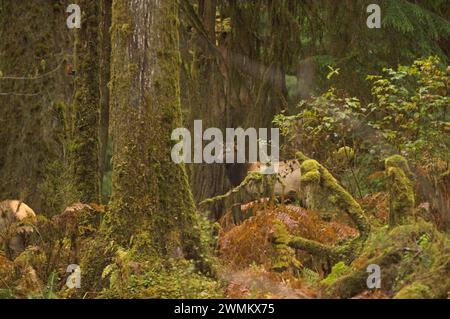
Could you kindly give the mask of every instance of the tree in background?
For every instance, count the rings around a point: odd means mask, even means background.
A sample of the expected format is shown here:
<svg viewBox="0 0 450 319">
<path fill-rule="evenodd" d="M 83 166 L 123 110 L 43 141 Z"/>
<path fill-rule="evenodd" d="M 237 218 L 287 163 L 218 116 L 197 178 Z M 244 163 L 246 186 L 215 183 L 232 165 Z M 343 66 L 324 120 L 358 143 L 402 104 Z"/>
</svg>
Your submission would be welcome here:
<svg viewBox="0 0 450 319">
<path fill-rule="evenodd" d="M 191 127 L 194 119 L 202 119 L 205 127 L 270 127 L 273 116 L 287 105 L 287 91 L 285 81 L 285 66 L 292 50 L 296 50 L 293 40 L 295 33 L 290 33 L 289 29 L 292 25 L 289 20 L 284 19 L 284 14 L 288 11 L 295 10 L 298 6 L 292 2 L 276 2 L 202 1 L 188 1 L 184 0 L 180 2 L 182 12 L 182 41 L 181 52 L 183 61 L 181 82 L 183 107 L 187 114 L 185 121 L 186 126 Z M 195 199 L 199 201 L 226 191 L 231 187 L 226 175 L 236 173 L 227 171 L 224 165 L 219 164 L 211 165 L 195 164 L 190 166 L 190 178 Z M 224 208 L 218 205 L 210 208 L 215 218 L 220 218 Z"/>
<path fill-rule="evenodd" d="M 365 81 L 366 74 L 373 74 L 385 67 L 394 67 L 400 64 L 411 64 L 415 59 L 430 55 L 438 55 L 446 60 L 445 44 L 450 36 L 450 28 L 448 6 L 445 1 L 439 0 L 428 1 L 388 0 L 381 1 L 359 0 L 334 1 L 320 0 L 305 3 L 306 15 L 300 19 L 301 28 L 300 39 L 302 49 L 300 59 L 310 58 L 314 60 L 315 80 L 318 85 L 312 92 L 318 93 L 331 86 L 344 89 L 352 95 L 357 95 L 364 99 L 370 99 L 370 87 Z M 380 5 L 381 13 L 381 28 L 369 29 L 366 25 L 366 20 L 369 15 L 366 11 L 368 4 L 376 3 Z M 340 69 L 340 76 L 327 82 L 328 64 Z"/>
<path fill-rule="evenodd" d="M 70 194 L 64 175 L 67 164 L 65 155 L 67 151 L 65 144 L 66 135 L 65 126 L 66 107 L 71 103 L 73 79 L 64 72 L 65 65 L 71 61 L 71 34 L 66 27 L 64 2 L 38 1 L 19 1 L 1 0 L 0 5 L 0 87 L 0 198 L 18 198 L 24 200 L 39 213 L 51 215 L 62 210 L 67 201 L 66 195 Z"/>
<path fill-rule="evenodd" d="M 380 1 L 382 29 L 369 29 L 366 24 L 367 16 L 367 6 L 374 2 L 369 0 L 327 1 L 227 1 L 181 0 L 182 44 L 181 93 L 186 125 L 191 126 L 194 119 L 202 119 L 207 127 L 270 127 L 273 116 L 283 110 L 292 113 L 300 99 L 307 99 L 332 87 L 348 92 L 366 102 L 371 99 L 370 85 L 365 78 L 367 74 L 374 74 L 384 67 L 394 67 L 398 64 L 409 64 L 416 58 L 436 53 L 446 62 L 446 40 L 450 35 L 449 13 L 444 1 Z M 189 166 L 192 189 L 197 201 L 225 192 L 230 186 L 226 177 L 226 169 L 219 164 L 211 165 L 194 164 Z M 215 217 L 219 217 L 223 208 L 211 207 Z M 338 73 L 339 77 L 330 76 L 330 67 Z"/>
</svg>

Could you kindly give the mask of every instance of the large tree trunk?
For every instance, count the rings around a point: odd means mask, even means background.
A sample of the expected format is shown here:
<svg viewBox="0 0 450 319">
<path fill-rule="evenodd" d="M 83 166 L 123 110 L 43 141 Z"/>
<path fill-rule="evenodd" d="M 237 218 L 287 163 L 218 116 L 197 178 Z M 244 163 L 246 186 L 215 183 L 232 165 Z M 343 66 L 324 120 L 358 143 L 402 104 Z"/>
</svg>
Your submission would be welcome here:
<svg viewBox="0 0 450 319">
<path fill-rule="evenodd" d="M 23 199 L 37 212 L 50 215 L 60 211 L 64 204 L 67 194 L 66 183 L 62 177 L 67 163 L 64 162 L 65 146 L 64 113 L 72 95 L 72 78 L 63 72 L 66 60 L 71 58 L 71 32 L 66 25 L 66 1 L 44 1 L 30 0 L 26 1 L 2 0 L 0 4 L 0 70 L 3 76 L 0 77 L 0 198 L 16 198 Z"/>
<path fill-rule="evenodd" d="M 179 66 L 180 60 L 178 38 L 178 7 L 175 0 L 158 1 L 154 0 L 131 1 L 127 0 L 118 0 L 113 3 L 112 24 L 112 47 L 111 70 L 112 85 L 111 98 L 111 131 L 113 142 L 113 187 L 110 213 L 107 218 L 110 233 L 119 243 L 127 244 L 132 236 L 145 233 L 150 235 L 159 252 L 164 255 L 182 252 L 189 258 L 200 258 L 200 243 L 196 212 L 184 165 L 171 162 L 171 131 L 182 125 L 179 89 Z"/>
<path fill-rule="evenodd" d="M 72 180 L 76 194 L 77 199 L 87 203 L 99 201 L 99 186 L 100 182 L 99 171 L 99 117 L 100 101 L 99 78 L 99 48 L 98 44 L 99 34 L 99 23 L 100 7 L 98 1 L 82 0 L 78 1 L 82 11 L 82 15 L 81 28 L 77 30 L 75 46 L 75 90 L 72 119 L 71 154 L 71 167 L 73 170 L 73 175 Z"/>
</svg>

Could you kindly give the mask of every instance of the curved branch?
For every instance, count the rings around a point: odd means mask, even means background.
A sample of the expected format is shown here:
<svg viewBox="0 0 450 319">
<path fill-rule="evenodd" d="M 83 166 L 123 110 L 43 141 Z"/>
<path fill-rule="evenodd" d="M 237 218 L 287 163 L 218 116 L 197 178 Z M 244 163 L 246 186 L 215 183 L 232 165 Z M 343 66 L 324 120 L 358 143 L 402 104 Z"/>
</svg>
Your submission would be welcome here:
<svg viewBox="0 0 450 319">
<path fill-rule="evenodd" d="M 36 80 L 41 79 L 53 73 L 54 73 L 61 68 L 62 65 L 64 64 L 65 60 L 62 60 L 55 69 L 52 70 L 48 72 L 37 76 L 31 77 L 24 77 L 6 76 L 0 76 L 0 80 Z M 3 93 L 0 95 L 6 95 L 7 93 Z M 12 94 L 10 93 L 8 93 L 8 94 Z"/>
<path fill-rule="evenodd" d="M 250 172 L 240 184 L 231 190 L 224 194 L 220 195 L 210 198 L 204 200 L 199 203 L 199 206 L 216 202 L 217 201 L 222 200 L 232 195 L 233 194 L 238 193 L 241 189 L 247 185 L 252 181 L 257 181 L 262 179 L 262 174 L 255 172 Z"/>
</svg>

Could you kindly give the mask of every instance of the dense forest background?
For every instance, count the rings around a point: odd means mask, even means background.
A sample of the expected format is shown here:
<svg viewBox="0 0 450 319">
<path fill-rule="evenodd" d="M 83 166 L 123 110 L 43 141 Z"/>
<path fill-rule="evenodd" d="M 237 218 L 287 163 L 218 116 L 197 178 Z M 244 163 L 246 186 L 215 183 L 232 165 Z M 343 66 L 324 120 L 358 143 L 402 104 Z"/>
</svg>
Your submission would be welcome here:
<svg viewBox="0 0 450 319">
<path fill-rule="evenodd" d="M 220 297 L 243 298 L 447 298 L 450 291 L 450 192 L 450 116 L 449 112 L 450 66 L 450 4 L 448 0 L 316 1 L 272 0 L 243 1 L 231 0 L 98 0 L 32 0 L 24 1 L 0 0 L 0 201 L 0 298 L 211 298 Z M 172 131 L 180 126 L 192 130 L 196 119 L 202 119 L 204 128 L 279 128 L 282 136 L 281 159 L 293 165 L 290 173 L 300 171 L 299 186 L 292 198 L 276 192 L 277 185 L 290 186 L 286 176 L 263 176 L 250 170 L 250 165 L 204 164 L 177 164 L 171 161 Z M 383 274 L 381 287 L 372 290 L 366 284 L 368 265 L 379 265 Z M 68 29 L 66 8 L 74 2 L 81 8 L 81 28 Z M 380 6 L 381 28 L 369 28 L 367 7 L 374 2 Z M 81 286 L 73 289 L 67 283 L 78 274 L 66 271 L 70 264 L 81 268 Z"/>
</svg>

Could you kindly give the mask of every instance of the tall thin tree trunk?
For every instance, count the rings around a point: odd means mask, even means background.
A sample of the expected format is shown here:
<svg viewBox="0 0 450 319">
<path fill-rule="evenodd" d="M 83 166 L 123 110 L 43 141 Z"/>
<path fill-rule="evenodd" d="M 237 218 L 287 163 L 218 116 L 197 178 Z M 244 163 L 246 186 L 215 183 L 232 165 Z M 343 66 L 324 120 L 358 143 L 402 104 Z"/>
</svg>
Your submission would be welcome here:
<svg viewBox="0 0 450 319">
<path fill-rule="evenodd" d="M 72 119 L 71 160 L 71 167 L 73 170 L 73 183 L 79 200 L 83 202 L 99 202 L 99 186 L 100 182 L 99 171 L 99 117 L 100 101 L 99 78 L 99 58 L 100 58 L 98 42 L 99 38 L 99 23 L 100 7 L 98 1 L 82 0 L 78 1 L 82 11 L 82 15 L 81 28 L 77 31 L 75 49 L 75 90 Z"/>
<path fill-rule="evenodd" d="M 100 59 L 100 77 L 99 81 L 100 87 L 100 114 L 99 137 L 99 171 L 100 185 L 102 188 L 103 182 L 103 177 L 106 171 L 106 152 L 108 144 L 109 130 L 109 100 L 110 102 L 108 85 L 110 78 L 110 68 L 111 46 L 111 38 L 109 29 L 111 25 L 111 18 L 112 0 L 100 0 L 100 12 L 101 16 L 100 27 L 100 44 L 101 48 Z"/>
</svg>

